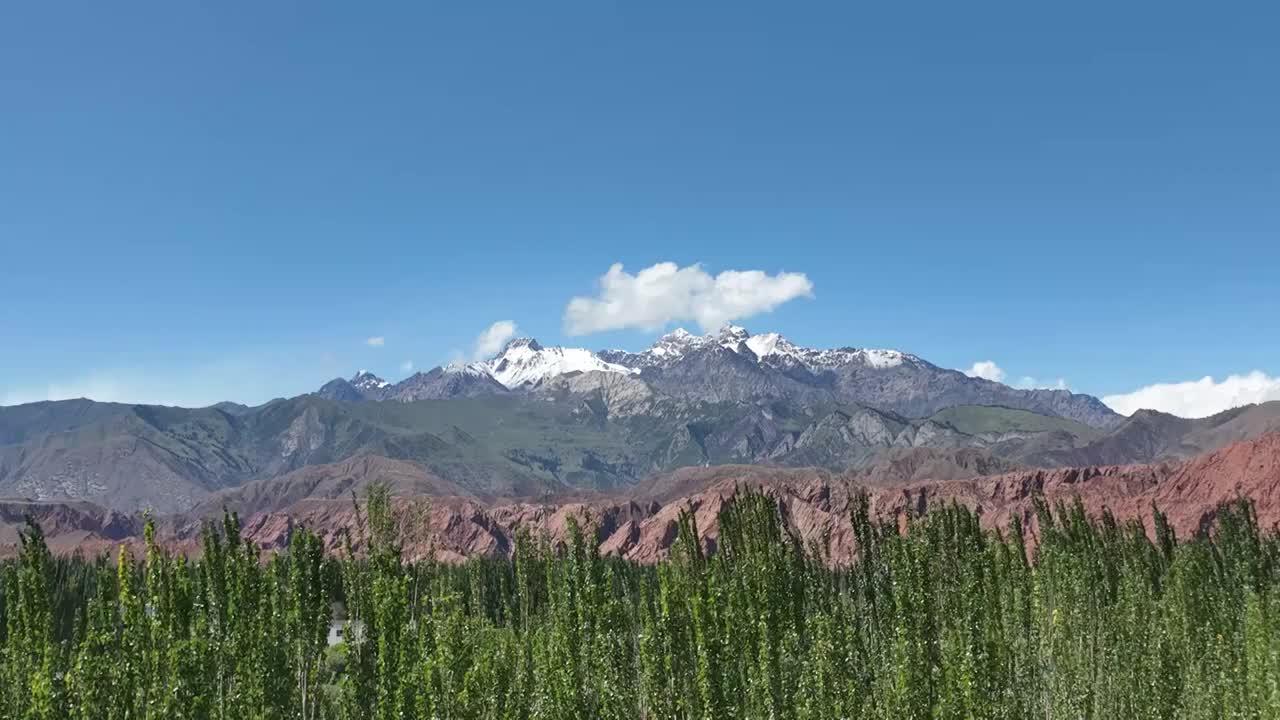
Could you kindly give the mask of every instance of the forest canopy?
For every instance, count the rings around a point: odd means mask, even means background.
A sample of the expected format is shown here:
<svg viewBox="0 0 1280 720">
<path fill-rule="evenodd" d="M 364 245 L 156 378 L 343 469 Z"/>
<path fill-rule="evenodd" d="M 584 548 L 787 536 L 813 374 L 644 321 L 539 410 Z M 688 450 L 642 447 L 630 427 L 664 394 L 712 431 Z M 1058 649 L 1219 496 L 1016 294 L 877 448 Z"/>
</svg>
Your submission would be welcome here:
<svg viewBox="0 0 1280 720">
<path fill-rule="evenodd" d="M 691 514 L 682 515 L 670 559 L 651 567 L 599 555 L 590 529 L 572 525 L 567 542 L 520 536 L 509 558 L 473 558 L 463 564 L 405 561 L 401 544 L 404 521 L 385 489 L 377 488 L 363 504 L 364 520 L 343 552 L 327 553 L 318 536 L 304 528 L 294 531 L 287 551 L 267 556 L 242 537 L 234 514 L 206 527 L 199 557 L 174 556 L 158 545 L 149 525 L 144 554 L 91 559 L 51 556 L 38 525 L 29 522 L 18 557 L 0 565 L 0 720 L 104 719 L 535 718 L 777 718 L 801 720 L 835 718 L 1280 718 L 1280 537 L 1261 528 L 1248 501 L 1220 507 L 1211 532 L 1180 541 L 1157 510 L 1150 532 L 1140 522 L 1088 517 L 1081 505 L 1038 506 L 1035 546 L 1017 517 L 1004 535 L 981 528 L 975 513 L 956 505 L 900 525 L 873 520 L 864 495 L 852 511 L 858 551 L 849 567 L 837 567 L 791 534 L 775 500 L 744 489 L 722 512 L 716 552 L 706 553 Z"/>
</svg>

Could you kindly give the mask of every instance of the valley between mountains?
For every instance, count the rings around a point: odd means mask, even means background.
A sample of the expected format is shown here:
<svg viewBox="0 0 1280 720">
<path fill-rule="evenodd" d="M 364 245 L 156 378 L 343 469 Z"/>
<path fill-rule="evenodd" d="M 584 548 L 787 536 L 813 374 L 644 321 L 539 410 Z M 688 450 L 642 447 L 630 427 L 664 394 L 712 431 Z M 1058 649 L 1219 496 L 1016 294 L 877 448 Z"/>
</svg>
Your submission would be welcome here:
<svg viewBox="0 0 1280 720">
<path fill-rule="evenodd" d="M 951 499 L 982 509 L 992 524 L 1029 509 L 1032 495 L 1080 495 L 1091 506 L 1141 515 L 1157 500 L 1186 531 L 1194 531 L 1223 494 L 1248 493 L 1267 514 L 1276 506 L 1280 402 L 1244 407 L 1195 421 L 1146 410 L 1123 418 L 1092 397 L 1063 390 L 1021 390 L 940 367 L 906 352 L 858 348 L 812 349 L 731 326 L 704 336 L 676 330 L 640 353 L 545 347 L 530 339 L 516 339 L 488 361 L 441 367 L 392 383 L 365 372 L 329 382 L 314 393 L 249 407 L 228 402 L 205 408 L 179 408 L 70 400 L 0 408 L 0 543 L 14 542 L 12 526 L 28 511 L 43 517 L 55 546 L 88 548 L 135 538 L 143 509 L 158 514 L 172 542 L 186 542 L 204 518 L 226 507 L 239 511 L 252 538 L 275 547 L 298 522 L 320 527 L 331 541 L 352 517 L 351 495 L 378 481 L 408 501 L 430 499 L 430 532 L 418 550 L 446 557 L 505 552 L 519 527 L 560 532 L 568 515 L 585 512 L 592 517 L 604 549 L 643 561 L 658 558 L 668 544 L 673 508 L 696 506 L 714 543 L 714 510 L 738 483 L 763 485 L 784 499 L 799 532 L 811 539 L 828 532 L 833 554 L 842 553 L 849 486 L 868 487 L 882 512 L 905 513 Z"/>
</svg>

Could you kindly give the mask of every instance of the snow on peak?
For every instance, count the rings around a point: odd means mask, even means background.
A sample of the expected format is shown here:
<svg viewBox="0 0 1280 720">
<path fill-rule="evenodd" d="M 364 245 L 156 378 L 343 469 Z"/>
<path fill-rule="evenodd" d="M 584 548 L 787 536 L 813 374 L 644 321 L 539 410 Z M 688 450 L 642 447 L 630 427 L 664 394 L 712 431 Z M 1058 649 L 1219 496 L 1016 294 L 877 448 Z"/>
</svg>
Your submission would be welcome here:
<svg viewBox="0 0 1280 720">
<path fill-rule="evenodd" d="M 362 369 L 351 379 L 350 384 L 358 389 L 363 390 L 381 389 L 390 385 L 390 383 L 367 371 Z"/>
<path fill-rule="evenodd" d="M 749 351 L 757 362 L 769 364 L 797 364 L 816 372 L 856 363 L 874 369 L 889 369 L 917 359 L 913 356 L 894 350 L 844 348 L 834 349 L 816 349 L 796 345 L 780 334 L 772 332 L 753 335 L 744 328 L 729 323 L 718 331 L 699 336 L 680 329 L 662 336 L 647 350 L 641 353 L 620 355 L 621 360 L 634 367 L 663 366 L 671 364 L 688 353 L 718 346 L 735 353 L 743 354 Z"/>
<path fill-rule="evenodd" d="M 818 350 L 793 346 L 788 343 L 789 347 L 785 352 L 778 352 L 774 354 L 784 354 L 794 358 L 811 369 L 832 368 L 857 363 L 873 369 L 888 369 L 900 366 L 906 362 L 918 360 L 913 356 L 896 350 L 843 348 L 826 350 Z"/>
<path fill-rule="evenodd" d="M 677 329 L 660 337 L 655 343 L 655 346 L 684 346 L 699 341 L 699 337 L 682 328 Z"/>
<path fill-rule="evenodd" d="M 593 352 L 580 348 L 551 347 L 546 349 L 531 339 L 518 339 L 510 342 L 501 354 L 482 364 L 495 380 L 510 389 L 536 385 L 548 378 L 569 373 L 597 371 L 631 374 L 639 371 L 605 361 Z"/>
<path fill-rule="evenodd" d="M 879 349 L 865 349 L 858 351 L 864 363 L 873 368 L 882 369 L 894 367 L 901 365 L 908 356 L 900 351 Z"/>
<path fill-rule="evenodd" d="M 791 369 L 799 367 L 817 373 L 837 370 L 855 364 L 877 370 L 895 368 L 906 363 L 919 364 L 920 360 L 914 356 L 894 350 L 843 348 L 823 350 L 799 346 L 777 333 L 750 334 L 745 328 L 727 324 L 718 331 L 699 336 L 679 328 L 660 337 L 649 349 L 636 353 L 621 351 L 603 351 L 603 355 L 582 348 L 544 347 L 532 338 L 511 339 L 497 356 L 485 361 L 451 363 L 440 368 L 445 373 L 492 379 L 510 390 L 534 388 L 550 378 L 571 373 L 602 372 L 628 375 L 640 373 L 642 369 L 658 369 L 672 367 L 686 357 L 708 352 L 731 352 L 762 365 Z M 392 384 L 362 369 L 350 381 L 353 386 L 366 393 L 383 390 Z"/>
<path fill-rule="evenodd" d="M 484 363 L 476 362 L 467 363 L 457 362 L 451 362 L 443 367 L 442 371 L 447 374 L 461 374 L 466 376 L 479 377 L 492 377 L 488 368 Z"/>
<path fill-rule="evenodd" d="M 726 324 L 717 334 L 715 340 L 723 347 L 734 352 L 739 352 L 743 342 L 749 339 L 750 333 L 744 328 L 730 324 Z"/>
<path fill-rule="evenodd" d="M 773 355 L 784 355 L 791 356 L 798 348 L 777 333 L 767 333 L 749 337 L 746 341 L 747 347 L 760 359 Z"/>
<path fill-rule="evenodd" d="M 681 356 L 691 348 L 698 346 L 705 342 L 706 338 L 694 335 L 681 327 L 660 337 L 647 352 L 657 357 L 672 358 Z"/>
<path fill-rule="evenodd" d="M 511 352 L 524 353 L 535 353 L 544 349 L 535 339 L 528 337 L 519 337 L 509 340 L 499 355 L 500 356 Z"/>
</svg>

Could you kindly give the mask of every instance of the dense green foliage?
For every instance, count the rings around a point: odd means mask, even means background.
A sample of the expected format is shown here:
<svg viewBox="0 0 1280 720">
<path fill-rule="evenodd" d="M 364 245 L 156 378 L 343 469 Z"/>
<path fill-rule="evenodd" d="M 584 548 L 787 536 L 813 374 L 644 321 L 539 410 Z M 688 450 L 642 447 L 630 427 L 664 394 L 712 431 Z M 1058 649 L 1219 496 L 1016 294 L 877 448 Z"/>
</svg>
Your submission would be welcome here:
<svg viewBox="0 0 1280 720">
<path fill-rule="evenodd" d="M 317 535 L 300 529 L 287 553 L 265 558 L 240 536 L 235 517 L 207 529 L 199 561 L 168 555 L 148 536 L 145 556 L 87 561 L 52 557 L 35 525 L 24 534 L 20 558 L 0 566 L 0 718 L 44 719 L 207 718 L 699 718 L 1280 718 L 1280 540 L 1260 531 L 1248 503 L 1221 508 L 1213 537 L 1179 542 L 1157 512 L 1152 543 L 1137 522 L 1122 526 L 1109 516 L 1090 522 L 1080 506 L 1039 509 L 1040 538 L 1032 563 L 1018 522 L 1005 537 L 980 529 L 975 515 L 959 507 L 936 512 L 900 528 L 871 521 L 864 498 L 853 514 L 859 552 L 853 565 L 839 570 L 788 534 L 774 501 L 745 491 L 721 516 L 717 552 L 703 553 L 692 516 L 683 516 L 670 560 L 652 568 L 601 557 L 576 527 L 564 547 L 522 539 L 509 559 L 475 559 L 463 565 L 404 562 L 399 542 L 413 518 L 394 514 L 385 491 L 377 491 L 355 540 L 363 552 L 326 556 Z M 329 648 L 326 639 L 334 600 L 346 606 L 345 641 Z"/>
</svg>

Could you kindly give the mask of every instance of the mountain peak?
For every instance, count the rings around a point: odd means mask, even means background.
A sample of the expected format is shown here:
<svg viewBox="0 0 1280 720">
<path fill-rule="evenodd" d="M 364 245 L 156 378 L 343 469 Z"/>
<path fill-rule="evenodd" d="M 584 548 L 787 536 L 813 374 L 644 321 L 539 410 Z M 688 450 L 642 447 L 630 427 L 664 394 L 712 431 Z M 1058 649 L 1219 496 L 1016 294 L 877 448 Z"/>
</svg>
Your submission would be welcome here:
<svg viewBox="0 0 1280 720">
<path fill-rule="evenodd" d="M 773 355 L 793 355 L 797 347 L 778 333 L 765 333 L 758 335 L 752 336 L 746 340 L 747 347 L 759 358 L 764 358 Z"/>
<path fill-rule="evenodd" d="M 491 372 L 485 363 L 477 362 L 471 362 L 467 363 L 454 361 L 447 364 L 441 368 L 441 372 L 445 374 L 459 374 L 471 376 L 491 376 Z"/>
<path fill-rule="evenodd" d="M 718 332 L 717 338 L 723 341 L 734 341 L 739 342 L 750 337 L 750 333 L 743 327 L 731 324 L 725 324 Z"/>
<path fill-rule="evenodd" d="M 604 360 L 594 352 L 579 348 L 553 347 L 545 348 L 530 338 L 518 338 L 511 340 L 498 356 L 484 363 L 478 363 L 497 381 L 508 389 L 536 386 L 546 379 L 554 376 L 577 372 L 601 371 L 629 374 L 637 371 Z"/>
<path fill-rule="evenodd" d="M 1066 391 L 1026 391 L 994 383 L 974 381 L 957 372 L 941 369 L 915 356 L 897 350 L 850 347 L 822 349 L 798 345 L 776 331 L 753 335 L 741 326 L 729 324 L 701 335 L 679 328 L 664 334 L 643 351 L 603 350 L 598 353 L 582 348 L 542 345 L 529 336 L 510 340 L 496 356 L 483 361 L 456 363 L 393 385 L 363 370 L 350 381 L 335 381 L 318 393 L 331 399 L 404 400 L 490 393 L 531 393 L 555 377 L 597 373 L 637 376 L 657 393 L 675 398 L 719 402 L 753 401 L 764 397 L 862 404 L 911 417 L 923 417 L 954 405 L 1004 405 L 1080 421 L 1098 427 L 1111 427 L 1120 419 L 1094 397 L 1073 395 Z"/>
<path fill-rule="evenodd" d="M 342 378 L 336 378 L 324 384 L 315 394 L 323 398 L 340 401 L 358 401 L 364 399 L 362 393 L 354 387 L 350 381 Z"/>
<path fill-rule="evenodd" d="M 683 328 L 677 328 L 674 330 L 658 338 L 657 343 L 685 343 L 697 337 Z"/>
<path fill-rule="evenodd" d="M 499 354 L 500 357 L 512 351 L 527 350 L 531 352 L 538 352 L 544 349 L 533 337 L 519 337 L 510 339 Z"/>
<path fill-rule="evenodd" d="M 725 348 L 736 353 L 740 352 L 743 345 L 751 337 L 749 332 L 744 328 L 731 324 L 727 324 L 720 329 L 715 337 L 715 341 L 720 345 Z"/>
<path fill-rule="evenodd" d="M 387 387 L 390 383 L 377 376 L 372 373 L 362 369 L 349 381 L 352 386 L 360 390 L 365 391 L 380 389 Z"/>
<path fill-rule="evenodd" d="M 674 357 L 682 355 L 689 349 L 705 341 L 705 338 L 693 334 L 682 328 L 677 329 L 658 338 L 647 352 L 659 357 Z"/>
</svg>

